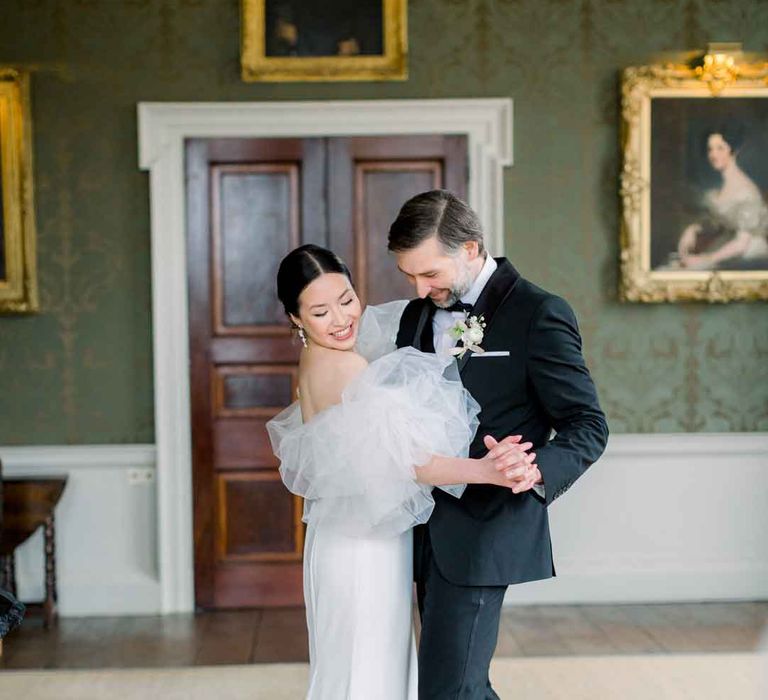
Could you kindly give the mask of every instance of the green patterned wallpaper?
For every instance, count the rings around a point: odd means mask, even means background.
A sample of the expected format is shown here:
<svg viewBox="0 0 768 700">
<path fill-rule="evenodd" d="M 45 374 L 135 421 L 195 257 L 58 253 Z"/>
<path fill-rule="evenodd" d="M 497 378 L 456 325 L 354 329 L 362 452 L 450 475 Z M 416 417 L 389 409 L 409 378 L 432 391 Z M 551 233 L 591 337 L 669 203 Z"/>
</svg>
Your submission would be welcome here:
<svg viewBox="0 0 768 700">
<path fill-rule="evenodd" d="M 355 84 L 243 84 L 239 78 L 239 6 L 237 0 L 4 0 L 0 25 L 0 61 L 33 68 L 34 145 L 42 314 L 28 317 L 0 317 L 0 444 L 153 442 L 148 176 L 137 168 L 136 102 L 144 100 L 262 100 L 513 96 L 515 103 L 515 164 L 505 178 L 507 254 L 527 277 L 573 301 L 581 320 L 587 354 L 614 432 L 768 430 L 768 327 L 765 304 L 626 306 L 616 302 L 618 206 L 617 73 L 623 66 L 646 62 L 656 52 L 703 47 L 708 41 L 741 40 L 748 51 L 768 49 L 768 2 L 736 0 L 410 0 L 411 79 L 403 83 Z"/>
</svg>

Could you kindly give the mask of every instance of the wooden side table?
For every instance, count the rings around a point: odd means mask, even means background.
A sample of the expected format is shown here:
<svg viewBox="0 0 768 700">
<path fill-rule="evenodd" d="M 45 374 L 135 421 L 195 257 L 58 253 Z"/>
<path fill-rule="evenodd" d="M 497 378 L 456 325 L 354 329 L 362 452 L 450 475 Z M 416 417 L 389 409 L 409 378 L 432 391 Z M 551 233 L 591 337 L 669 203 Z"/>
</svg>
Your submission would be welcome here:
<svg viewBox="0 0 768 700">
<path fill-rule="evenodd" d="M 55 508 L 66 486 L 67 475 L 56 476 L 16 477 L 3 479 L 2 530 L 0 534 L 0 580 L 4 588 L 16 596 L 15 564 L 14 557 L 15 549 L 30 537 L 40 526 L 44 528 L 45 574 L 45 600 L 41 603 L 26 604 L 29 611 L 42 607 L 45 627 L 49 627 L 57 621 L 56 563 L 55 552 Z"/>
</svg>

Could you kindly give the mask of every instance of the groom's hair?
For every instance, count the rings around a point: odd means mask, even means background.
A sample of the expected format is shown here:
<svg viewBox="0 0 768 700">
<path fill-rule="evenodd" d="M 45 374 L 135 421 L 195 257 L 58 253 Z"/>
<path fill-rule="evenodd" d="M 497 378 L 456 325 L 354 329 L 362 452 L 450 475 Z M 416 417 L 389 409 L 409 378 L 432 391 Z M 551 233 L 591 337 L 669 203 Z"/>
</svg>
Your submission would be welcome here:
<svg viewBox="0 0 768 700">
<path fill-rule="evenodd" d="M 390 227 L 388 238 L 388 250 L 395 252 L 402 252 L 413 249 L 430 237 L 435 236 L 448 253 L 453 253 L 465 243 L 477 240 L 481 254 L 484 250 L 483 231 L 477 214 L 463 201 L 447 190 L 432 190 L 412 197 L 402 207 L 396 219 Z"/>
</svg>

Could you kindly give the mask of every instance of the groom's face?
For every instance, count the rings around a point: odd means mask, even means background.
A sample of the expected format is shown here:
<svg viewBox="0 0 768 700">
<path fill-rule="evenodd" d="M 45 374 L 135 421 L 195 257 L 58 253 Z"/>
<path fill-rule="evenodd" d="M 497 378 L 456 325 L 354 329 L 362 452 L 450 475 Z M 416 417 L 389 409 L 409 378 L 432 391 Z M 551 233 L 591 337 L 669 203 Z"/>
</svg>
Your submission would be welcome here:
<svg viewBox="0 0 768 700">
<path fill-rule="evenodd" d="M 438 307 L 450 306 L 468 291 L 472 283 L 470 261 L 478 256 L 478 246 L 476 242 L 465 243 L 458 251 L 448 252 L 434 235 L 413 248 L 395 253 L 398 267 L 415 287 L 419 298 L 429 297 Z"/>
</svg>

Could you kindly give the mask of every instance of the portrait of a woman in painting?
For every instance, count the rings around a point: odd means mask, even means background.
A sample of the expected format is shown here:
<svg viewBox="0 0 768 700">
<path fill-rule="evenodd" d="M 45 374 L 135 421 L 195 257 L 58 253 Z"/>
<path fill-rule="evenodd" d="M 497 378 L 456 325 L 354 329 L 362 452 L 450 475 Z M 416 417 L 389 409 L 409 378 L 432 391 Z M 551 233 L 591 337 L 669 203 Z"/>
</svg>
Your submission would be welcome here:
<svg viewBox="0 0 768 700">
<path fill-rule="evenodd" d="M 706 215 L 700 221 L 689 224 L 684 230 L 678 243 L 678 254 L 682 266 L 688 269 L 713 269 L 719 267 L 751 268 L 768 266 L 768 208 L 762 194 L 753 180 L 739 167 L 738 156 L 743 140 L 739 127 L 719 127 L 708 132 L 706 146 L 709 163 L 722 177 L 722 187 L 706 191 L 702 203 Z"/>
<path fill-rule="evenodd" d="M 740 100 L 740 105 L 728 105 L 725 99 L 705 111 L 700 100 L 698 114 L 689 113 L 687 134 L 680 131 L 687 105 L 676 106 L 674 117 L 665 114 L 666 130 L 659 129 L 660 146 L 654 150 L 652 167 L 658 176 L 652 197 L 652 264 L 656 271 L 685 270 L 768 270 L 768 180 L 766 127 L 768 123 L 768 112 L 762 104 L 765 100 Z M 678 160 L 670 138 L 671 133 L 688 143 L 683 159 Z M 675 184 L 669 180 L 676 173 L 681 176 Z M 706 112 L 717 111 L 708 120 Z"/>
</svg>

